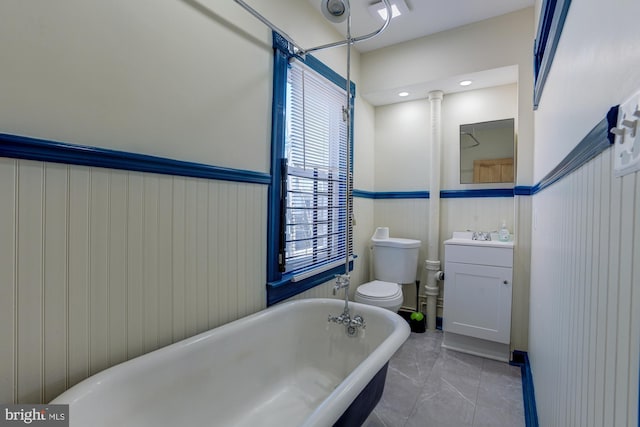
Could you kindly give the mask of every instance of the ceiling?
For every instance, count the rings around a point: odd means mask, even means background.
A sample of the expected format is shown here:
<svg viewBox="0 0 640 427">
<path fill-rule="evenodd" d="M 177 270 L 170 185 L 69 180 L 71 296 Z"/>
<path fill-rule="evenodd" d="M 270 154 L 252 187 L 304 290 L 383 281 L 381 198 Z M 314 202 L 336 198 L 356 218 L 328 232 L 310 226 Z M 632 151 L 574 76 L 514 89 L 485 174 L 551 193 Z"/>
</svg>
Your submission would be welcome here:
<svg viewBox="0 0 640 427">
<path fill-rule="evenodd" d="M 380 35 L 370 40 L 361 42 L 356 45 L 356 49 L 361 52 L 366 52 L 454 28 L 502 15 L 535 5 L 535 0 L 404 0 L 410 11 L 393 19 L 387 29 Z M 374 31 L 382 25 L 382 21 L 373 17 L 368 10 L 369 5 L 380 2 L 380 0 L 352 0 L 350 3 L 352 19 L 352 36 L 356 37 Z M 346 24 L 335 24 L 336 29 L 346 37 Z M 322 0 L 308 0 L 319 11 Z"/>
<path fill-rule="evenodd" d="M 387 29 L 381 34 L 370 40 L 357 43 L 354 48 L 363 53 L 422 37 L 534 6 L 535 0 L 404 0 L 410 12 L 393 19 Z M 451 93 L 502 85 L 517 82 L 518 71 L 516 65 L 459 76 L 452 76 L 442 80 L 424 82 L 400 89 L 410 93 L 408 97 L 398 98 L 398 88 L 362 94 L 367 101 L 376 106 L 424 98 L 431 90 L 441 90 L 447 93 Z M 379 2 L 381 0 L 350 0 L 352 19 L 352 38 L 373 32 L 382 25 L 382 20 L 373 17 L 368 10 L 369 5 Z M 338 31 L 346 38 L 346 24 L 333 24 Z M 465 87 L 459 86 L 459 81 L 467 79 L 473 81 L 473 85 Z M 320 12 L 321 0 L 307 0 Z"/>
</svg>

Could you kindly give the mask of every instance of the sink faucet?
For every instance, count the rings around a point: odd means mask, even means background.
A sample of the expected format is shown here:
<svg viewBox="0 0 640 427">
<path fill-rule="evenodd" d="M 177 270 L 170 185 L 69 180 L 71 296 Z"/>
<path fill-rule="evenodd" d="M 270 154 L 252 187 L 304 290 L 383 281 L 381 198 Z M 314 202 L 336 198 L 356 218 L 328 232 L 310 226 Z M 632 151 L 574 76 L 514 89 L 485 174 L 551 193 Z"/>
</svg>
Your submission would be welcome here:
<svg viewBox="0 0 640 427">
<path fill-rule="evenodd" d="M 491 241 L 491 232 L 474 231 L 472 236 L 472 240 L 485 241 Z"/>
<path fill-rule="evenodd" d="M 366 329 L 366 324 L 362 316 L 357 315 L 351 318 L 349 308 L 348 290 L 350 283 L 350 279 L 349 275 L 345 274 L 336 276 L 336 283 L 333 288 L 333 295 L 336 295 L 339 290 L 344 289 L 345 299 L 344 297 L 345 304 L 343 313 L 337 316 L 329 315 L 328 322 L 331 322 L 344 325 L 345 326 L 347 335 L 352 336 L 356 336 L 359 328 Z"/>
</svg>

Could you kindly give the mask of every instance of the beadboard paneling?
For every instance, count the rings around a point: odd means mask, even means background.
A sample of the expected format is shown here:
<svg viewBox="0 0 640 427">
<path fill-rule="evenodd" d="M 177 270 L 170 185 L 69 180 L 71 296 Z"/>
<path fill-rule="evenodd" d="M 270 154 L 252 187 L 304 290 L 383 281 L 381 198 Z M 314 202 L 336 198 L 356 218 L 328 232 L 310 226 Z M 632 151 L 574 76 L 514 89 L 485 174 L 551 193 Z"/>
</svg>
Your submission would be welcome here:
<svg viewBox="0 0 640 427">
<path fill-rule="evenodd" d="M 522 351 L 528 351 L 529 317 L 529 305 L 531 261 L 531 210 L 532 198 L 529 196 L 515 196 L 515 204 L 514 231 L 515 237 L 513 281 L 511 338 L 511 348 Z"/>
<path fill-rule="evenodd" d="M 17 361 L 15 351 L 17 344 L 17 326 L 16 321 L 17 309 L 16 305 L 17 299 L 16 229 L 15 225 L 17 213 L 17 161 L 12 159 L 0 158 L 0 192 L 3 198 L 3 203 L 0 203 L 0 272 L 2 276 L 0 280 L 0 338 L 4 344 L 0 346 L 0 395 L 0 402 L 11 402 L 17 399 L 16 375 L 16 365 Z"/>
<path fill-rule="evenodd" d="M 0 163 L 0 233 L 0 339 L 4 344 L 0 348 L 0 402 L 36 403 L 49 401 L 75 383 L 107 367 L 265 308 L 266 210 L 267 187 L 263 185 L 217 181 L 2 158 Z"/>
<path fill-rule="evenodd" d="M 390 237 L 397 237 L 421 240 L 421 245 L 418 257 L 418 263 L 417 280 L 422 280 L 422 290 L 425 283 L 423 279 L 424 265 L 427 256 L 429 213 L 428 209 L 430 201 L 429 199 L 383 199 L 374 201 L 374 226 L 370 232 L 369 239 L 377 227 L 385 226 L 390 228 Z M 415 286 L 403 286 L 404 301 L 403 306 L 413 308 L 416 304 L 416 290 Z"/>
<path fill-rule="evenodd" d="M 454 198 L 446 199 L 441 199 L 440 224 L 441 243 L 440 252 L 440 257 L 444 260 L 444 246 L 443 242 L 451 237 L 454 231 L 463 231 L 467 230 L 482 231 L 497 231 L 501 224 L 502 219 L 506 220 L 509 229 L 513 234 L 514 230 L 514 198 L 507 198 L 493 197 L 491 198 L 464 198 L 458 199 Z"/>
<path fill-rule="evenodd" d="M 640 264 L 638 260 L 640 233 L 640 173 L 614 178 L 611 170 L 613 150 L 608 150 L 566 178 L 534 196 L 533 201 L 530 357 L 535 380 L 536 399 L 541 425 L 558 426 L 637 426 L 638 372 L 640 337 Z"/>
</svg>

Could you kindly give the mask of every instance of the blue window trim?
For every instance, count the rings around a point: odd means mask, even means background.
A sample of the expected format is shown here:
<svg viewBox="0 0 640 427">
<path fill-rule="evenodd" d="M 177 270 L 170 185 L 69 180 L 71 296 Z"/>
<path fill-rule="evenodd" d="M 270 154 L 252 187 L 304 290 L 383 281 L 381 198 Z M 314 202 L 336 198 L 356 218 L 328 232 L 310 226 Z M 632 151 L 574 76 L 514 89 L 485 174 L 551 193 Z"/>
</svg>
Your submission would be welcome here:
<svg viewBox="0 0 640 427">
<path fill-rule="evenodd" d="M 537 109 L 540 101 L 545 83 L 549 73 L 571 2 L 571 0 L 544 0 L 542 7 L 536 38 L 534 45 L 534 109 Z"/>
<path fill-rule="evenodd" d="M 271 179 L 268 198 L 267 253 L 267 305 L 270 306 L 333 279 L 336 274 L 344 273 L 344 266 L 340 266 L 297 282 L 293 282 L 291 275 L 279 271 L 278 257 L 280 252 L 281 241 L 280 230 L 280 222 L 282 215 L 281 198 L 283 191 L 281 187 L 282 177 L 281 165 L 284 149 L 286 118 L 286 105 L 287 72 L 290 60 L 296 58 L 327 79 L 342 88 L 346 88 L 346 79 L 311 55 L 307 55 L 303 58 L 294 55 L 292 47 L 279 33 L 273 32 L 274 63 L 273 88 L 272 123 L 271 166 Z M 350 102 L 350 108 L 353 113 L 356 89 L 354 83 L 350 82 L 352 96 Z M 353 154 L 353 114 L 351 114 L 351 128 L 349 143 Z M 353 172 L 353 156 L 351 156 L 350 168 Z M 349 262 L 349 269 L 353 270 L 353 262 Z"/>
</svg>

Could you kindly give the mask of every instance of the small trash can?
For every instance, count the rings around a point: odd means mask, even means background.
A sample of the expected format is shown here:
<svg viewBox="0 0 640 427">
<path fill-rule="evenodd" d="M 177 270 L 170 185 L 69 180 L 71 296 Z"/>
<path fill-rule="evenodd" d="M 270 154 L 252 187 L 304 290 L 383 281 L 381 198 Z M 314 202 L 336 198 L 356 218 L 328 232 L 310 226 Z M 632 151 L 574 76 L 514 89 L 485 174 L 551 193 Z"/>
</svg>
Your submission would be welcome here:
<svg viewBox="0 0 640 427">
<path fill-rule="evenodd" d="M 423 313 L 419 312 L 413 312 L 409 319 L 409 324 L 412 332 L 420 333 L 424 333 L 426 330 L 426 318 Z"/>
</svg>

